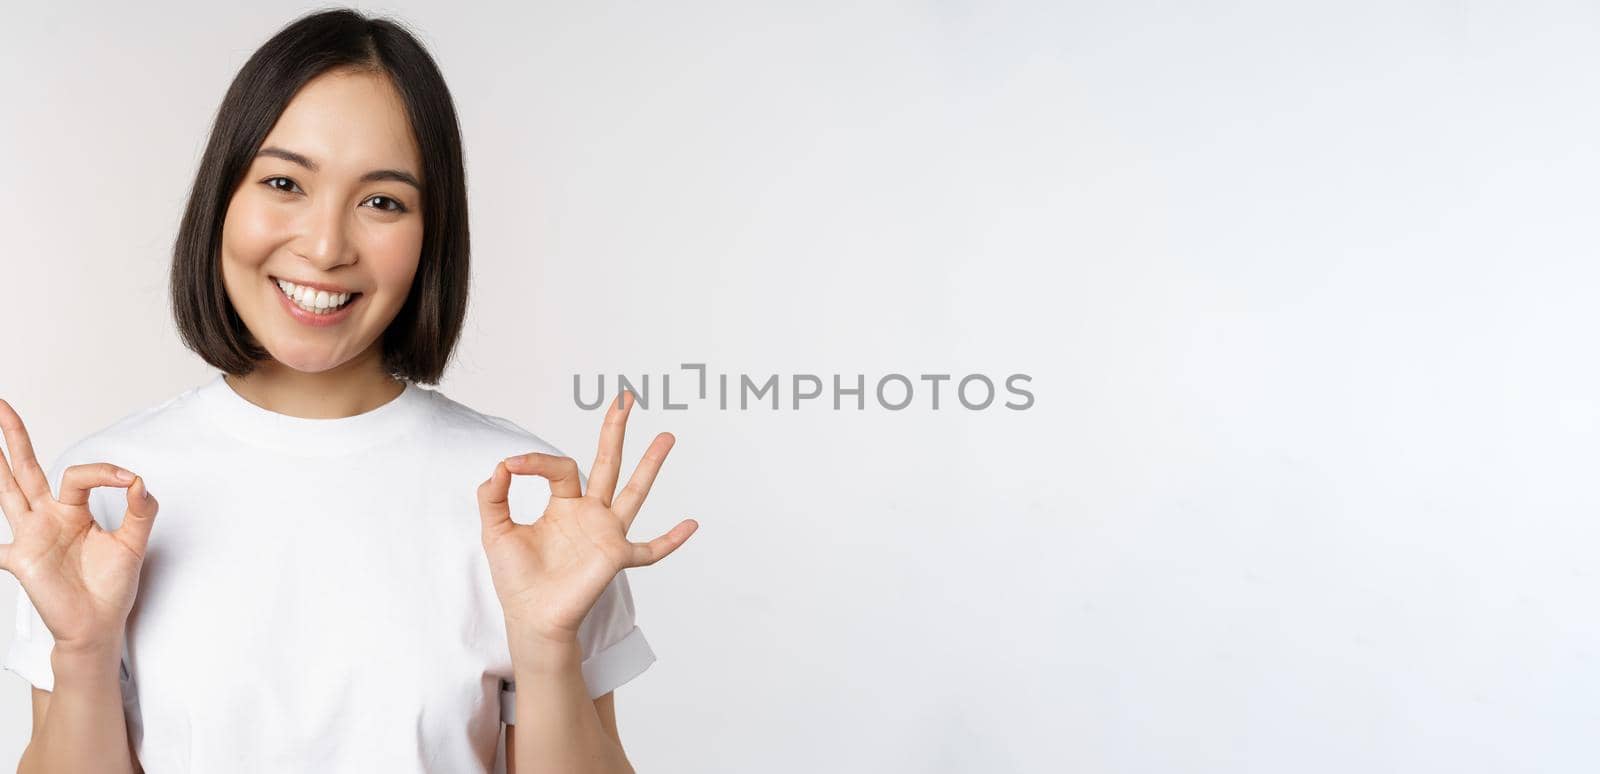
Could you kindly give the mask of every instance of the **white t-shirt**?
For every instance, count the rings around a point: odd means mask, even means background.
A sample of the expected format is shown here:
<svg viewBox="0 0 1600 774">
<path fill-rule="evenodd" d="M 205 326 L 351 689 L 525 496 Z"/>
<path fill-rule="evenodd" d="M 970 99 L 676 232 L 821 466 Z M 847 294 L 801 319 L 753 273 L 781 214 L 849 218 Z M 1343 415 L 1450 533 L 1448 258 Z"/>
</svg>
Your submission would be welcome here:
<svg viewBox="0 0 1600 774">
<path fill-rule="evenodd" d="M 210 381 L 89 435 L 60 454 L 48 472 L 53 494 L 69 465 L 107 461 L 142 475 L 159 504 L 136 599 L 127 622 L 122 667 L 124 707 L 140 762 L 152 774 L 283 772 L 449 773 L 503 771 L 502 722 L 515 722 L 513 672 L 503 618 L 482 545 L 476 490 L 503 457 L 530 451 L 562 453 L 509 420 L 480 413 L 410 381 L 399 398 L 348 419 L 306 419 L 275 413 L 243 399 L 217 374 Z M 626 574 L 618 573 L 581 624 L 582 675 L 592 699 L 611 691 L 643 672 L 656 658 L 638 627 Z M 2 665 L 41 689 L 52 689 L 51 634 L 19 587 L 16 634 Z M 537 476 L 513 476 L 510 502 L 514 522 L 530 523 L 539 517 L 551 491 Z M 126 511 L 126 488 L 93 488 L 88 507 L 104 529 L 118 528 Z"/>
</svg>

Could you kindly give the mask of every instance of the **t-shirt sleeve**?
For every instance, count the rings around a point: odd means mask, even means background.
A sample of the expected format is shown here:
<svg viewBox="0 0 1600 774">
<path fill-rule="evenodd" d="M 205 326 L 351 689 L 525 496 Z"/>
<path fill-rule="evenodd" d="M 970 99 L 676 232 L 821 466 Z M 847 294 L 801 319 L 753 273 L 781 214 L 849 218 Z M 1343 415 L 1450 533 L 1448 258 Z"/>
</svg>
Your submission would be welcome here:
<svg viewBox="0 0 1600 774">
<path fill-rule="evenodd" d="M 613 578 L 580 625 L 578 635 L 582 658 L 581 671 L 590 698 L 594 699 L 612 691 L 641 674 L 656 658 L 642 631 L 635 623 L 634 605 L 625 569 Z M 515 724 L 515 681 L 503 680 L 501 688 L 501 718 L 504 723 Z"/>
</svg>

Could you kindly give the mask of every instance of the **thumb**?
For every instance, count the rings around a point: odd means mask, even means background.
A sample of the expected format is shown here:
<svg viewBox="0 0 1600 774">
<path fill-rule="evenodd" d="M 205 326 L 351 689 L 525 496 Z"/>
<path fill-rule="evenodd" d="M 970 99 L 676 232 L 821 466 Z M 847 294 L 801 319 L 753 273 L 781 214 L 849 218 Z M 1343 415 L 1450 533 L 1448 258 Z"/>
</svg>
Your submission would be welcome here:
<svg viewBox="0 0 1600 774">
<path fill-rule="evenodd" d="M 138 548 L 142 554 L 147 546 L 159 504 L 147 489 L 145 479 L 140 475 L 127 489 L 126 494 L 128 505 L 121 526 L 115 531 L 127 538 L 129 543 Z"/>
</svg>

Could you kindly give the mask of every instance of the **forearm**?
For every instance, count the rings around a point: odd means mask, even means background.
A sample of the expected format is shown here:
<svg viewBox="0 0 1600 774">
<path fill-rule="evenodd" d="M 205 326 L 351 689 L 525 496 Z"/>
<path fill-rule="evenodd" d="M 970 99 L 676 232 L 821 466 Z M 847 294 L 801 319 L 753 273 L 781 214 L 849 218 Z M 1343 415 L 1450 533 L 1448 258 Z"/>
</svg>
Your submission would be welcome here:
<svg viewBox="0 0 1600 774">
<path fill-rule="evenodd" d="M 554 642 L 535 635 L 522 635 L 512 631 L 510 640 L 516 689 L 515 760 L 515 774 L 633 774 L 633 770 L 619 744 L 605 731 L 581 674 L 581 648 L 576 640 Z"/>
<path fill-rule="evenodd" d="M 104 772 L 108 774 L 134 774 L 135 770 L 127 734 L 127 728 L 119 679 L 121 643 L 89 653 L 64 653 L 57 649 L 52 652 L 53 690 L 41 729 L 28 744 L 19 763 L 18 774 L 62 774 L 68 772 Z"/>
</svg>

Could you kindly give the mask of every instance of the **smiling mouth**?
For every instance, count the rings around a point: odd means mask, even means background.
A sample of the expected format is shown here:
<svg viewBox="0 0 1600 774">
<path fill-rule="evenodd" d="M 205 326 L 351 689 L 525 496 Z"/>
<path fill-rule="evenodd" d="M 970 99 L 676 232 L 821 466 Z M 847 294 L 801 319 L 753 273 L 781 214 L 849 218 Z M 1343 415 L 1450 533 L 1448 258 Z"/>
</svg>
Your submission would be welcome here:
<svg viewBox="0 0 1600 774">
<path fill-rule="evenodd" d="M 336 303 L 343 294 L 331 294 L 303 289 L 280 278 L 272 277 L 271 279 L 282 295 L 299 308 L 311 314 L 330 314 L 340 311 L 351 304 L 363 294 L 359 292 L 350 292 L 341 303 Z"/>
</svg>

